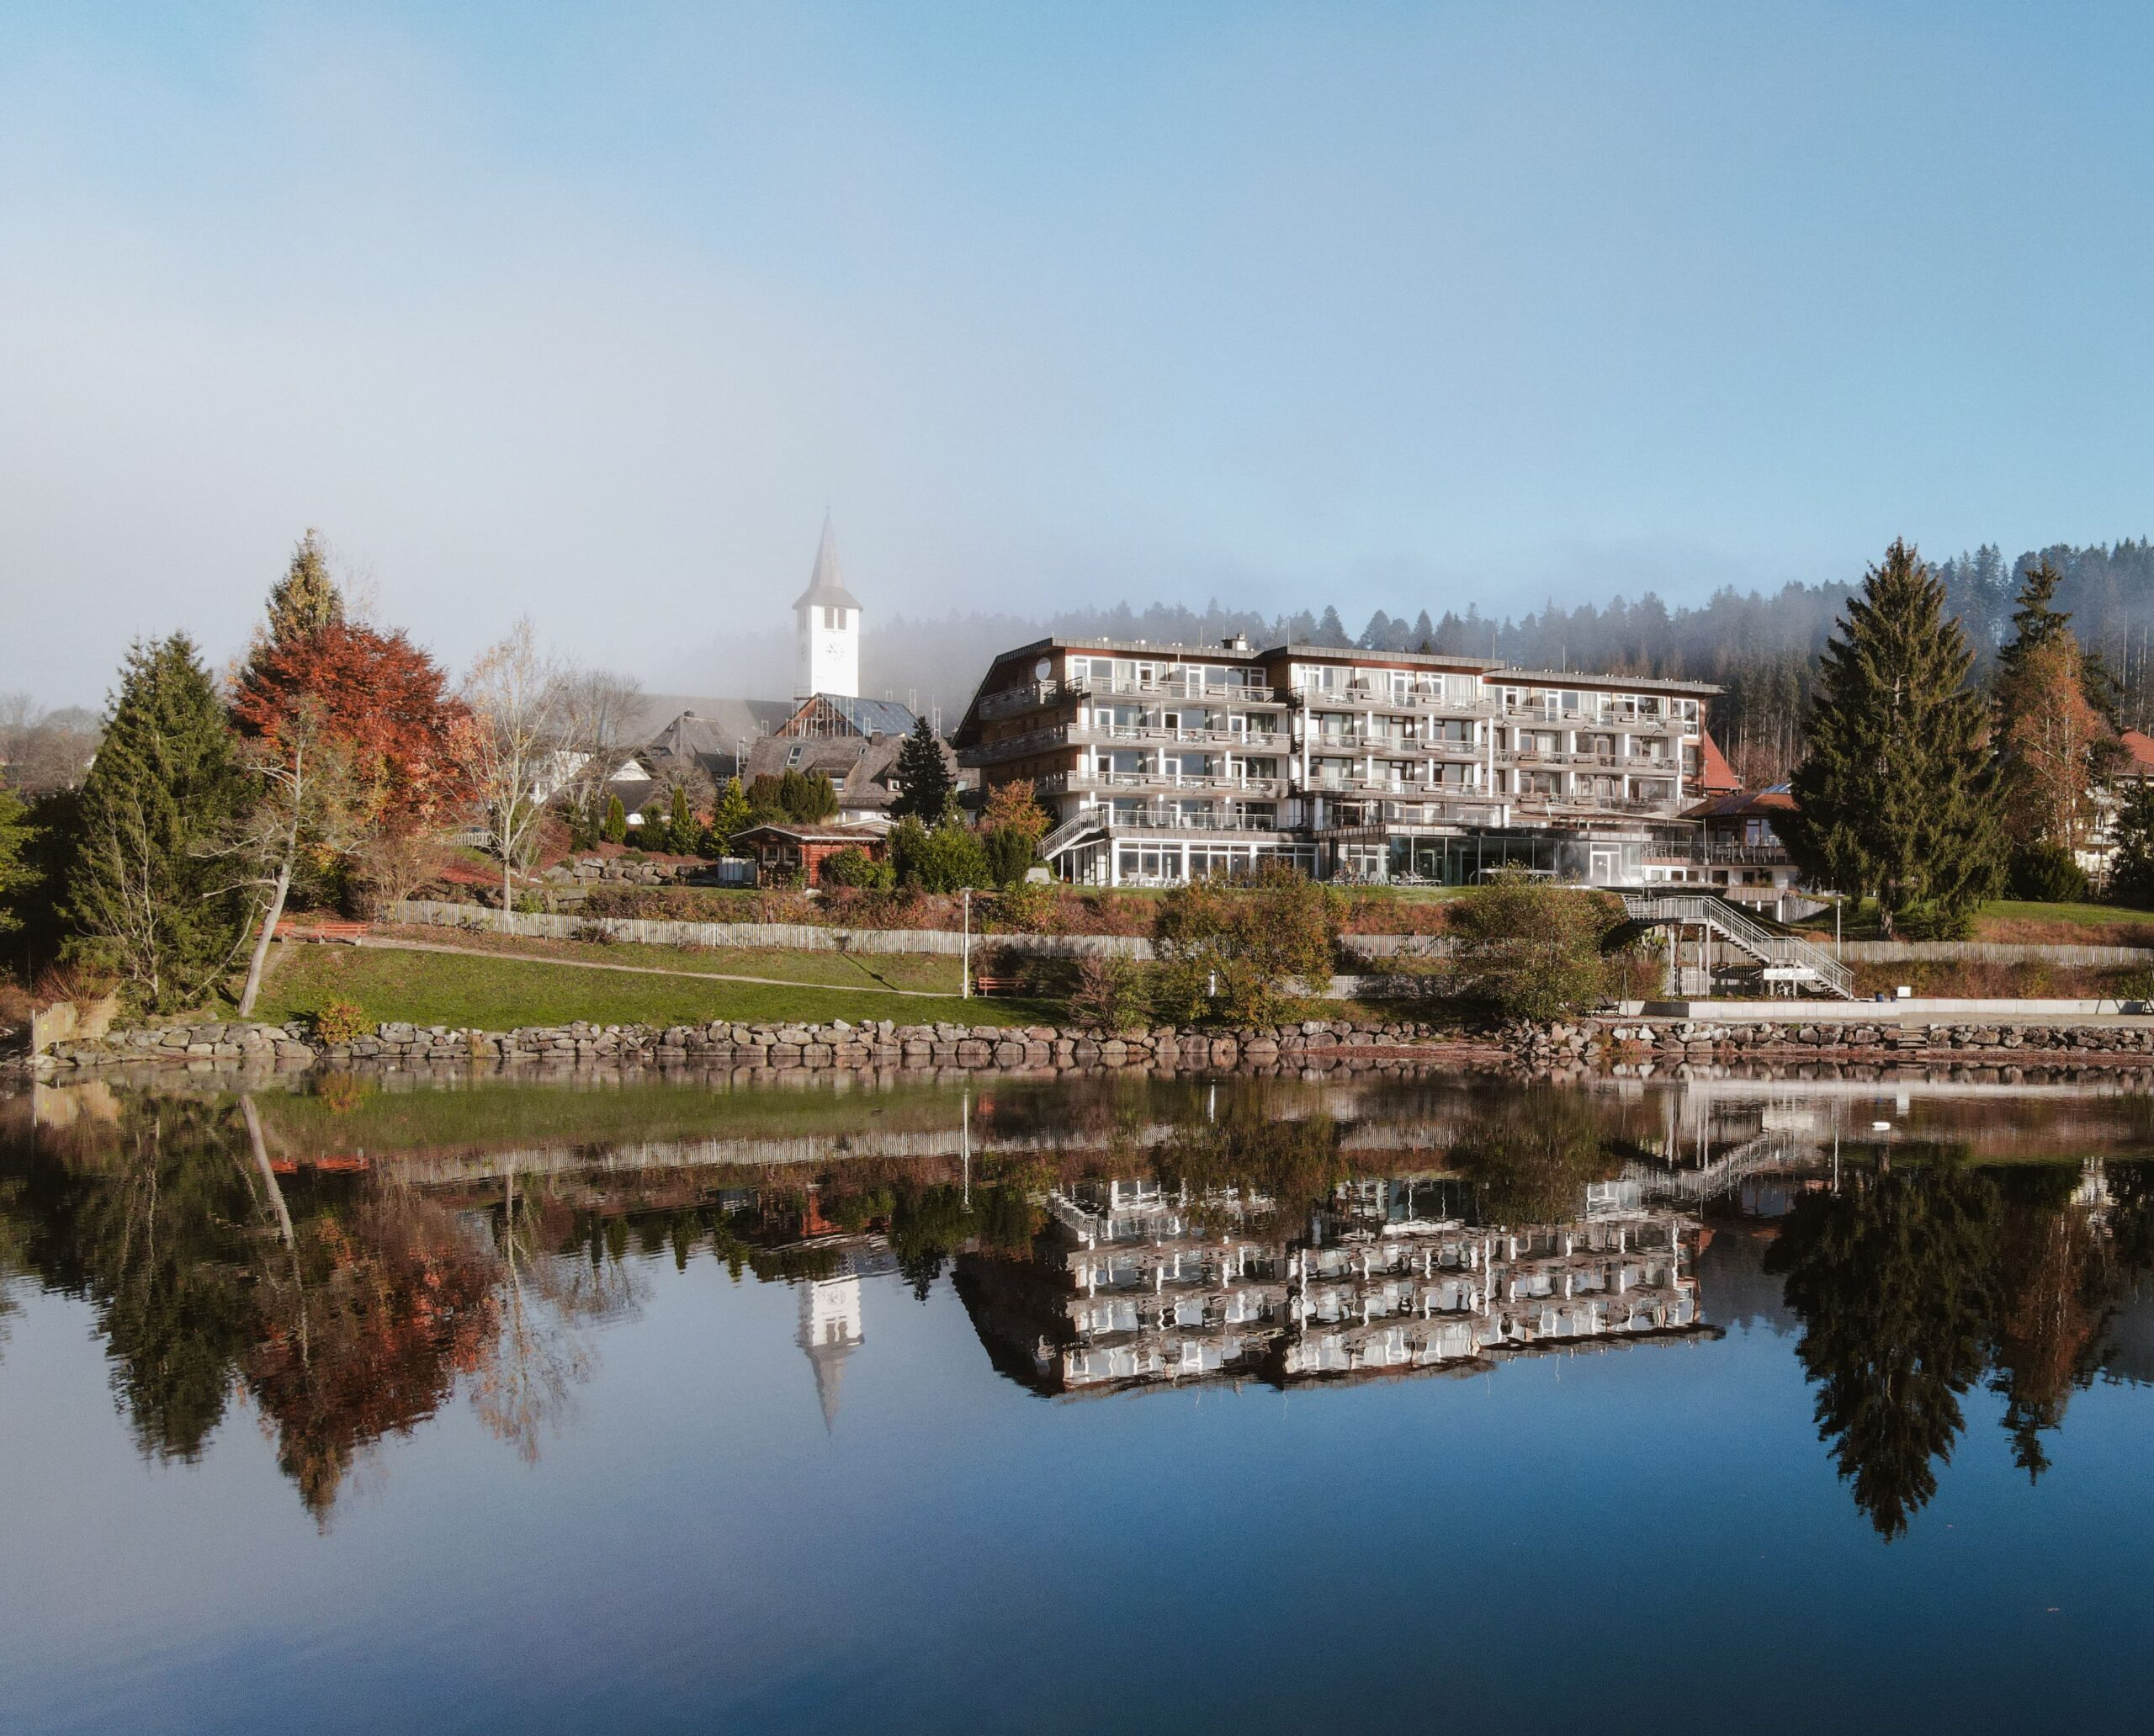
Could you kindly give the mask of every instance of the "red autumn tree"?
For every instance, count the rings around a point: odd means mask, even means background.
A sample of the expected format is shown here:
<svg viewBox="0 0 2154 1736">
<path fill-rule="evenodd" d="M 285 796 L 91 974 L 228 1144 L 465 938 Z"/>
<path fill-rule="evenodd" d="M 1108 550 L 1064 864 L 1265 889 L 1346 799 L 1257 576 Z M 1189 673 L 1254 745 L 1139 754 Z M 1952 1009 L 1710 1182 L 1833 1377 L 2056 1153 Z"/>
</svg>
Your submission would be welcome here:
<svg viewBox="0 0 2154 1736">
<path fill-rule="evenodd" d="M 469 710 L 446 691 L 443 671 L 401 633 L 387 634 L 346 620 L 339 609 L 313 624 L 288 627 L 273 611 L 273 633 L 260 641 L 236 685 L 231 715 L 242 739 L 242 757 L 259 780 L 262 794 L 232 849 L 252 864 L 255 885 L 267 894 L 239 1006 L 241 1017 L 252 1015 L 275 927 L 303 850 L 333 855 L 416 840 L 471 795 L 462 737 L 471 729 Z"/>
<path fill-rule="evenodd" d="M 305 636 L 270 639 L 259 645 L 241 676 L 231 705 L 235 725 L 244 737 L 276 742 L 309 711 L 345 755 L 359 791 L 363 815 L 370 827 L 405 836 L 438 824 L 472 797 L 459 740 L 470 719 L 464 703 L 448 692 L 443 671 L 401 632 L 389 634 L 338 618 Z"/>
</svg>

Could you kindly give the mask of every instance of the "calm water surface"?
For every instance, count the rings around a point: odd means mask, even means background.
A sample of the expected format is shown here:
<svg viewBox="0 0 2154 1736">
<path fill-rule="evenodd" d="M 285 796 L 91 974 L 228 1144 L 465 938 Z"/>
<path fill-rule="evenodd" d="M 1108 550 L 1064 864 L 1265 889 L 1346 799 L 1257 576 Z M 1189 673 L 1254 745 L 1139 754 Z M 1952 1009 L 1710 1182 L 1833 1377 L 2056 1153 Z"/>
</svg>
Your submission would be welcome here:
<svg viewBox="0 0 2154 1736">
<path fill-rule="evenodd" d="M 1424 1729 L 2043 1729 L 2142 1723 L 2154 1552 L 2154 1100 L 2115 1088 L 1719 1081 L 1555 1088 L 1461 1080 L 1364 1085 L 1130 1080 L 882 1091 L 326 1080 L 301 1091 L 72 1089 L 0 1098 L 0 1728 L 40 1731 Z"/>
</svg>

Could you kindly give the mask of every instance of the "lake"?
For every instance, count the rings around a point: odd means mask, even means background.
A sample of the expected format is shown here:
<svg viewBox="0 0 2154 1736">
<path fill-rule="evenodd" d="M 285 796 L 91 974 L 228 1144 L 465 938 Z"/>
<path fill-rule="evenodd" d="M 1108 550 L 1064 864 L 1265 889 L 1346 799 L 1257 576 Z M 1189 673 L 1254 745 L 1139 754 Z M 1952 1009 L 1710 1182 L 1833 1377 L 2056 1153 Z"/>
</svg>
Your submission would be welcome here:
<svg viewBox="0 0 2154 1736">
<path fill-rule="evenodd" d="M 1121 1080 L 901 1086 L 327 1076 L 241 1093 L 203 1079 L 0 1096 L 0 1727 L 22 1732 L 1319 1729 L 2020 1730 L 2137 1723 L 2154 1611 L 2154 1099 L 2121 1082 L 1977 1086 L 1926 1080 Z"/>
</svg>

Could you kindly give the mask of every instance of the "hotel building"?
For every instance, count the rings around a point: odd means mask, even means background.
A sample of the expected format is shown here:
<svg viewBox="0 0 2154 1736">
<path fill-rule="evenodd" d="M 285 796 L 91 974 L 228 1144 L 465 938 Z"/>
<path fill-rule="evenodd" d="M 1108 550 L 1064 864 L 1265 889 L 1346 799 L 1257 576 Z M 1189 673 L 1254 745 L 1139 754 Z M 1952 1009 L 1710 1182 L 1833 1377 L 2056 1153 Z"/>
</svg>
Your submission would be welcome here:
<svg viewBox="0 0 2154 1736">
<path fill-rule="evenodd" d="M 1289 645 L 1257 651 L 1239 638 L 1210 648 L 1053 637 L 997 656 L 952 736 L 961 764 L 978 768 L 984 785 L 1030 780 L 1054 821 L 1042 852 L 1060 879 L 1090 885 L 1156 884 L 1283 860 L 1320 878 L 1467 884 L 1504 865 L 1578 883 L 1616 886 L 1706 880 L 1688 808 L 1718 789 L 1706 774 L 1720 763 L 1705 734 L 1705 703 L 1719 688 L 1695 682 L 1517 670 L 1483 658 Z"/>
</svg>

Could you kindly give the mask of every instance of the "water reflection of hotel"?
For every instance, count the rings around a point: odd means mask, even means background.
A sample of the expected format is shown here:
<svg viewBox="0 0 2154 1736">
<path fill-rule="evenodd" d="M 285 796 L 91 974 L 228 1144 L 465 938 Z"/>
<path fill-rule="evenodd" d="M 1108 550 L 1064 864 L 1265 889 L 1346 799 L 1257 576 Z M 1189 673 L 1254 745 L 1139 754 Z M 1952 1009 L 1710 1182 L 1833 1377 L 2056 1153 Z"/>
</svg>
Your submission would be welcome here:
<svg viewBox="0 0 2154 1736">
<path fill-rule="evenodd" d="M 1695 1221 L 1677 1211 L 1645 1208 L 1623 1183 L 1595 1189 L 1579 1220 L 1536 1229 L 1493 1229 L 1469 1223 L 1456 1183 L 1412 1177 L 1350 1182 L 1304 1224 L 1257 1229 L 1269 1202 L 1121 1180 L 1081 1183 L 1050 1197 L 1051 1223 L 1028 1261 L 962 1257 L 958 1284 L 980 1333 L 1004 1371 L 1044 1392 L 1075 1393 L 1219 1378 L 1264 1379 L 1276 1383 L 1481 1369 L 1507 1355 L 1702 1332 L 1694 1272 Z"/>
</svg>

